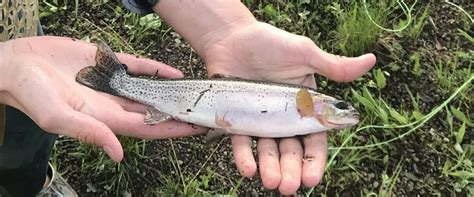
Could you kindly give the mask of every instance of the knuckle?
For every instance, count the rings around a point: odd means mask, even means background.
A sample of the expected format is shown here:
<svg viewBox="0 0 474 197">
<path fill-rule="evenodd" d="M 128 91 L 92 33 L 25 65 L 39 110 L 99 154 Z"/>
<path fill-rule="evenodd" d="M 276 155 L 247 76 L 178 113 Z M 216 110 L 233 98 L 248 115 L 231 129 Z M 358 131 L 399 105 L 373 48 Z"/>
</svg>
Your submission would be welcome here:
<svg viewBox="0 0 474 197">
<path fill-rule="evenodd" d="M 81 129 L 77 132 L 76 136 L 76 140 L 77 139 L 80 141 L 88 143 L 92 143 L 92 145 L 95 141 L 95 137 L 94 132 L 89 132 L 83 129 Z"/>
<path fill-rule="evenodd" d="M 73 110 L 78 111 L 82 111 L 86 104 L 86 103 L 82 97 L 78 97 L 74 96 L 73 97 L 69 97 L 67 101 L 68 105 L 72 107 L 70 108 L 73 108 Z"/>
</svg>

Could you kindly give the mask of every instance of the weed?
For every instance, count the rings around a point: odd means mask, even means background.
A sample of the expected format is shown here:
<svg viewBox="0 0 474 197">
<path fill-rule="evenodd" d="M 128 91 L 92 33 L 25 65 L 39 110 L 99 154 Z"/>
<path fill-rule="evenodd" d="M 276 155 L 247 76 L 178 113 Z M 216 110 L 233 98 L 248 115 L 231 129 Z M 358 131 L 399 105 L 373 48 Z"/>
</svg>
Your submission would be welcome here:
<svg viewBox="0 0 474 197">
<path fill-rule="evenodd" d="M 457 29 L 459 33 L 459 35 L 463 36 L 465 38 L 470 42 L 473 44 L 474 44 L 474 38 L 471 36 L 466 32 L 460 29 Z"/>
<path fill-rule="evenodd" d="M 448 110 L 447 106 L 445 109 L 446 113 L 446 119 L 448 123 L 451 135 L 450 135 L 453 140 L 449 140 L 449 145 L 445 146 L 447 150 L 448 156 L 442 168 L 442 174 L 447 177 L 451 177 L 456 180 L 452 186 L 454 191 L 459 192 L 466 188 L 469 193 L 474 194 L 474 190 L 471 186 L 474 180 L 474 167 L 472 163 L 472 159 L 474 158 L 473 149 L 474 145 L 474 141 L 465 138 L 466 131 L 467 127 L 473 127 L 470 119 L 466 117 L 466 115 L 457 109 L 452 106 L 450 106 Z M 456 129 L 457 126 L 453 123 L 455 122 L 453 116 L 463 123 Z M 471 124 L 471 126 L 467 125 Z"/>
<path fill-rule="evenodd" d="M 144 16 L 139 15 L 134 13 L 128 13 L 124 15 L 125 21 L 125 27 L 127 30 L 128 37 L 130 42 L 135 43 L 143 42 L 145 38 L 156 38 L 160 33 L 162 26 L 162 21 L 157 14 L 148 14 Z"/>
<path fill-rule="evenodd" d="M 410 38 L 412 39 L 416 39 L 419 38 L 420 34 L 422 31 L 425 24 L 425 21 L 428 16 L 429 16 L 430 10 L 430 4 L 428 4 L 425 8 L 422 14 L 418 18 L 415 16 L 414 16 L 412 24 L 407 26 L 407 29 L 400 33 L 399 31 L 398 34 L 398 35 L 403 36 L 401 35 L 406 35 Z M 402 28 L 407 25 L 410 21 L 408 19 L 406 20 L 401 20 L 398 26 L 400 26 L 397 28 Z"/>
<path fill-rule="evenodd" d="M 405 22 L 404 26 L 397 28 L 399 29 L 393 29 L 385 28 L 384 29 L 383 24 L 378 23 L 378 21 L 373 19 L 371 16 L 371 14 L 368 9 L 367 6 L 366 0 L 363 0 L 363 2 L 364 8 L 368 18 L 369 18 L 371 22 L 372 22 L 378 27 L 383 30 L 391 32 L 399 32 L 404 30 L 411 24 L 412 20 L 412 11 L 417 2 L 417 0 L 413 3 L 411 7 L 407 7 L 409 6 L 402 0 L 398 0 L 396 1 L 397 3 L 407 17 L 407 21 Z M 388 1 L 390 6 L 385 6 L 391 8 L 395 5 L 394 4 L 395 1 Z"/>
<path fill-rule="evenodd" d="M 388 165 L 387 159 L 388 161 L 388 156 L 384 157 L 384 163 L 386 166 L 381 176 L 381 181 L 379 189 L 378 194 L 374 192 L 370 192 L 366 189 L 363 190 L 364 195 L 367 196 L 381 196 L 385 197 L 396 196 L 396 195 L 393 190 L 394 187 L 402 170 L 403 167 L 402 162 L 404 160 L 400 160 L 395 169 L 392 176 L 389 176 L 387 171 L 388 169 Z"/>
<path fill-rule="evenodd" d="M 337 18 L 338 24 L 337 29 L 338 45 L 342 54 L 350 56 L 359 55 L 366 52 L 376 44 L 378 37 L 381 36 L 382 30 L 373 23 L 365 12 L 362 4 L 356 2 L 352 3 L 345 8 L 341 7 L 339 3 L 334 2 L 332 8 L 333 8 L 332 12 Z M 387 11 L 385 6 L 375 6 L 368 9 L 369 13 L 374 16 L 372 20 L 379 24 L 385 23 L 386 17 L 385 12 Z"/>
<path fill-rule="evenodd" d="M 411 62 L 412 60 L 412 64 L 413 66 L 411 72 L 416 76 L 421 76 L 423 73 L 423 69 L 421 68 L 420 59 L 420 53 L 418 52 L 414 52 L 410 57 Z"/>
<path fill-rule="evenodd" d="M 439 85 L 441 93 L 445 95 L 452 93 L 455 87 L 473 75 L 472 70 L 472 65 L 474 58 L 474 51 L 470 50 L 472 51 L 467 52 L 459 51 L 453 53 L 452 58 L 445 60 L 438 60 L 438 62 L 435 66 L 435 76 Z M 466 95 L 463 95 L 463 97 L 470 98 Z"/>
</svg>

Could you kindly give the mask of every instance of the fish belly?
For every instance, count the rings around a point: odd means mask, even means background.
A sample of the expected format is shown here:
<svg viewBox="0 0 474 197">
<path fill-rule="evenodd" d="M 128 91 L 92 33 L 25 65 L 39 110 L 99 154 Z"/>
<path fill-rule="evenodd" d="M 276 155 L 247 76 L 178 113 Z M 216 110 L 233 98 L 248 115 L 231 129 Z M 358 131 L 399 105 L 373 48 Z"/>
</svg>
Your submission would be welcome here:
<svg viewBox="0 0 474 197">
<path fill-rule="evenodd" d="M 207 96 L 203 95 L 196 104 L 197 96 L 192 99 L 174 99 L 175 103 L 169 103 L 159 107 L 159 110 L 169 114 L 177 119 L 206 127 L 223 129 L 233 134 L 247 135 L 261 137 L 287 137 L 319 132 L 329 129 L 320 124 L 314 117 L 301 117 L 296 108 L 296 96 L 292 94 L 282 93 L 231 91 L 216 91 L 214 92 L 209 92 Z"/>
</svg>

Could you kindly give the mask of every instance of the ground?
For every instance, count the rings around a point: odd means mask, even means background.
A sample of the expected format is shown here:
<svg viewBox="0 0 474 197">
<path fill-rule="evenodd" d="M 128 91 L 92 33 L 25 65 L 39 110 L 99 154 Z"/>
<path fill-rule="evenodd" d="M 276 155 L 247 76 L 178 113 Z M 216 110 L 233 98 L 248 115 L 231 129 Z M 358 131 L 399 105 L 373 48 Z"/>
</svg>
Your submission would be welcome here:
<svg viewBox="0 0 474 197">
<path fill-rule="evenodd" d="M 472 83 L 464 83 L 473 78 L 472 65 L 474 58 L 473 19 L 474 5 L 468 1 L 455 1 L 448 3 L 406 2 L 406 16 L 399 1 L 384 0 L 376 4 L 363 1 L 358 3 L 314 1 L 249 1 L 244 1 L 258 19 L 272 24 L 291 32 L 308 36 L 323 49 L 333 53 L 345 55 L 359 55 L 366 52 L 373 52 L 377 57 L 377 65 L 367 75 L 351 83 L 344 84 L 333 82 L 321 76 L 316 77 L 319 92 L 350 100 L 361 112 L 363 120 L 358 127 L 329 133 L 330 152 L 325 176 L 321 184 L 314 188 L 301 188 L 297 193 L 308 195 L 331 195 L 338 194 L 346 196 L 371 195 L 454 195 L 465 196 L 474 194 L 473 142 L 472 123 L 473 109 L 473 94 Z M 218 194 L 263 195 L 278 194 L 277 190 L 268 190 L 263 187 L 258 175 L 251 179 L 240 177 L 233 161 L 229 139 L 225 139 L 218 144 L 211 146 L 204 146 L 203 136 L 168 140 L 142 140 L 120 137 L 126 151 L 124 161 L 118 164 L 113 163 L 97 148 L 66 138 L 61 138 L 56 145 L 53 162 L 78 192 L 84 196 L 95 195 Z M 203 78 L 207 76 L 203 62 L 184 40 L 155 15 L 141 16 L 129 13 L 116 2 L 97 1 L 90 3 L 41 3 L 42 23 L 46 34 L 71 37 L 91 41 L 101 38 L 107 40 L 114 49 L 151 58 L 172 65 L 184 72 L 186 77 Z M 370 125 L 383 125 L 382 128 L 362 128 Z M 401 31 L 386 31 L 373 23 L 383 27 Z M 455 92 L 460 86 L 464 87 L 459 93 Z M 367 17 L 366 8 L 372 19 Z"/>
</svg>

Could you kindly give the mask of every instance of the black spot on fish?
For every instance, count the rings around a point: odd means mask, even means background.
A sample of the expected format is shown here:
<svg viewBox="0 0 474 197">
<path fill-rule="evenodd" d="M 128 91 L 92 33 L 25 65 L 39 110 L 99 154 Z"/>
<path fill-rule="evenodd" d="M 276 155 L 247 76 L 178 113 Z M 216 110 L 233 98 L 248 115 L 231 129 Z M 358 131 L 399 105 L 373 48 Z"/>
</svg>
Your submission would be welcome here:
<svg viewBox="0 0 474 197">
<path fill-rule="evenodd" d="M 194 112 L 190 109 L 186 109 L 187 112 Z"/>
<path fill-rule="evenodd" d="M 260 112 L 262 113 L 267 113 L 268 111 L 267 110 L 263 110 L 263 111 Z"/>
</svg>

